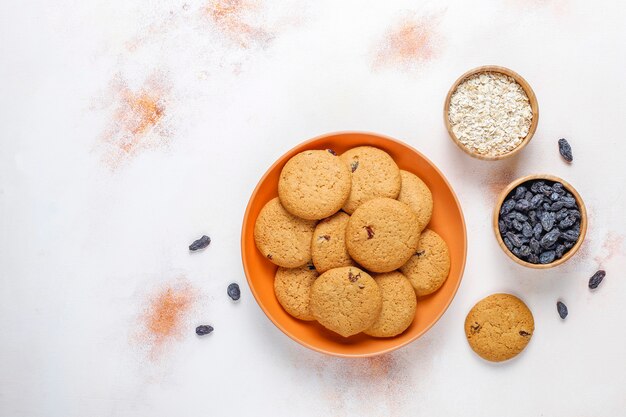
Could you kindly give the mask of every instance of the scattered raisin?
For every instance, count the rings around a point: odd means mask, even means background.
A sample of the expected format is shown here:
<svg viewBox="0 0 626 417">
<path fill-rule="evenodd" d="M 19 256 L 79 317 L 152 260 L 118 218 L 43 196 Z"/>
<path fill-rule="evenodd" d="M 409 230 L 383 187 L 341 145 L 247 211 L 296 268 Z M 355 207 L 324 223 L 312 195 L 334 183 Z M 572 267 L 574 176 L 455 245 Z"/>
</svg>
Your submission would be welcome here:
<svg viewBox="0 0 626 417">
<path fill-rule="evenodd" d="M 199 239 L 195 240 L 189 247 L 190 252 L 191 251 L 195 251 L 206 248 L 210 244 L 211 240 L 209 236 L 204 235 Z"/>
<path fill-rule="evenodd" d="M 337 153 L 332 149 L 326 149 L 329 153 L 335 156 L 337 156 Z"/>
<path fill-rule="evenodd" d="M 425 254 L 425 250 L 421 250 L 423 251 L 419 251 L 415 253 L 415 256 L 420 257 L 424 255 Z"/>
<path fill-rule="evenodd" d="M 374 232 L 371 226 L 364 226 L 367 232 L 367 238 L 368 240 L 373 238 L 374 236 Z"/>
<path fill-rule="evenodd" d="M 568 313 L 568 309 L 566 305 L 563 302 L 559 301 L 557 303 L 557 309 L 558 313 L 561 318 L 561 319 L 565 319 L 567 317 Z"/>
<path fill-rule="evenodd" d="M 270 254 L 268 254 L 266 255 L 267 259 L 272 260 L 273 258 L 274 257 Z"/>
<path fill-rule="evenodd" d="M 603 270 L 599 270 L 589 279 L 589 283 L 588 285 L 590 289 L 596 289 L 600 284 L 603 280 L 607 273 Z"/>
<path fill-rule="evenodd" d="M 564 138 L 560 138 L 558 142 L 559 151 L 562 157 L 568 162 L 572 162 L 573 160 L 573 156 L 571 147 L 567 140 Z"/>
<path fill-rule="evenodd" d="M 350 166 L 351 166 L 351 172 L 354 173 L 358 167 L 359 166 L 359 162 L 357 161 L 353 161 Z"/>
<path fill-rule="evenodd" d="M 228 286 L 227 291 L 227 293 L 230 298 L 235 301 L 239 300 L 240 296 L 240 289 L 238 284 L 236 283 L 232 283 Z"/>
<path fill-rule="evenodd" d="M 201 325 L 196 327 L 196 334 L 200 336 L 206 335 L 212 332 L 213 332 L 214 328 L 212 326 L 208 325 Z"/>
<path fill-rule="evenodd" d="M 199 336 L 203 336 L 212 332 L 213 330 L 213 326 L 209 326 L 208 324 L 203 324 L 197 327 L 196 328 L 196 334 Z"/>
<path fill-rule="evenodd" d="M 523 330 L 520 330 L 519 332 L 520 336 L 526 337 L 531 336 L 531 333 L 529 333 Z"/>
</svg>

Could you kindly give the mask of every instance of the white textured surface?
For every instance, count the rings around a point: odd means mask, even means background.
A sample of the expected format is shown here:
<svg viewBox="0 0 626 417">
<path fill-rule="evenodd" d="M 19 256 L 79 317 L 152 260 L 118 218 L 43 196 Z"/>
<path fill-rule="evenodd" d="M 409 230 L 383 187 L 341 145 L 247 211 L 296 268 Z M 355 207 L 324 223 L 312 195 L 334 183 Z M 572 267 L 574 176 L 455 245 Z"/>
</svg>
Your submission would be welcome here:
<svg viewBox="0 0 626 417">
<path fill-rule="evenodd" d="M 198 14 L 203 3 L 124 1 L 34 1 L 3 1 L 0 10 L 0 416 L 164 416 L 239 415 L 330 416 L 364 415 L 596 416 L 623 416 L 626 410 L 625 254 L 618 243 L 625 233 L 624 154 L 626 7 L 622 1 L 509 0 L 429 2 L 278 2 L 267 5 L 265 20 L 282 28 L 265 47 L 236 48 L 220 41 Z M 350 129 L 375 131 L 401 139 L 422 151 L 442 169 L 456 190 L 465 211 L 469 240 L 467 269 L 458 294 L 440 322 L 421 339 L 394 354 L 372 360 L 344 360 L 322 356 L 297 345 L 275 328 L 255 303 L 245 281 L 240 261 L 239 236 L 244 207 L 259 177 L 278 156 L 302 140 L 325 132 Z M 489 221 L 496 190 L 517 176 L 544 171 L 565 177 L 582 193 L 590 212 L 589 238 L 576 258 L 556 270 L 530 271 L 514 265 L 498 248 Z M 497 162 L 472 161 L 446 137 L 441 108 L 449 85 L 464 71 L 485 63 L 508 66 L 526 78 L 538 96 L 541 117 L 535 138 L 517 159 Z M 114 111 L 105 96 L 115 76 L 137 86 L 156 72 L 166 73 L 171 86 L 166 109 L 167 146 L 144 150 L 113 171 L 103 162 L 101 139 Z M 520 294 L 535 314 L 536 330 L 528 349 L 514 361 L 499 365 L 486 364 L 470 351 L 462 331 L 465 314 L 478 299 L 498 290 Z M 131 338 L 146 293 L 182 275 L 203 293 L 187 333 L 157 361 L 148 360 Z M 407 11 L 439 15 L 437 57 L 415 68 L 372 68 L 372 49 L 386 29 Z M 214 239 L 208 251 L 190 256 L 185 247 L 203 231 Z M 575 163 L 568 167 L 557 154 L 556 140 L 567 136 L 574 150 Z M 601 263 L 608 275 L 598 292 L 591 294 L 585 283 Z M 242 284 L 242 302 L 231 304 L 224 291 L 231 280 Z M 193 334 L 193 325 L 207 321 L 215 326 L 214 334 L 199 341 Z M 562 297 L 571 312 L 565 323 L 558 318 L 554 302 Z"/>
</svg>

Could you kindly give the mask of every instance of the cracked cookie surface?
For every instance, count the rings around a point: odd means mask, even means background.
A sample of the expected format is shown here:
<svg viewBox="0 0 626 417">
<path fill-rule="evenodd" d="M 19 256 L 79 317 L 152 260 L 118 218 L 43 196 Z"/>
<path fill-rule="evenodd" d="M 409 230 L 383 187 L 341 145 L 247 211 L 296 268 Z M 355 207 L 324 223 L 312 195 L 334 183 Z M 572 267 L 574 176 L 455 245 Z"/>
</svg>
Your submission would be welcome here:
<svg viewBox="0 0 626 417">
<path fill-rule="evenodd" d="M 435 232 L 427 228 L 421 233 L 416 250 L 407 262 L 400 267 L 400 271 L 407 277 L 413 286 L 417 296 L 424 296 L 433 293 L 441 287 L 449 275 L 450 267 L 450 258 L 449 249 L 445 241 Z"/>
<path fill-rule="evenodd" d="M 351 173 L 352 185 L 348 199 L 343 206 L 343 210 L 351 215 L 360 205 L 373 198 L 384 197 L 395 199 L 399 194 L 401 186 L 400 170 L 395 162 L 389 154 L 377 148 L 369 146 L 361 146 L 349 150 L 339 156 Z"/>
<path fill-rule="evenodd" d="M 320 221 L 316 227 L 311 245 L 312 259 L 316 269 L 321 273 L 333 268 L 356 265 L 348 253 L 345 240 L 345 232 L 350 216 L 344 212 L 339 212 L 331 217 Z"/>
<path fill-rule="evenodd" d="M 433 200 L 431 191 L 428 187 L 419 177 L 412 173 L 404 170 L 400 171 L 402 182 L 401 189 L 397 199 L 402 202 L 408 205 L 416 214 L 420 231 L 426 228 L 431 219 L 433 208 Z"/>
<path fill-rule="evenodd" d="M 289 268 L 295 268 L 306 264 L 311 258 L 311 242 L 317 221 L 301 219 L 287 212 L 281 204 L 278 197 L 268 202 L 261 210 L 255 222 L 254 237 L 257 248 L 264 256 L 276 265 Z"/>
<path fill-rule="evenodd" d="M 412 210 L 404 203 L 388 198 L 376 198 L 361 205 L 350 218 L 346 231 L 346 242 L 349 254 L 360 265 L 373 272 L 390 272 L 400 267 L 415 253 L 420 235 L 416 217 Z"/>
<path fill-rule="evenodd" d="M 371 326 L 379 316 L 382 305 L 382 295 L 377 283 L 369 274 L 356 267 L 342 267 L 329 270 L 318 277 L 311 288 L 311 311 L 316 320 L 327 329 L 346 337 L 362 332 Z"/>
<path fill-rule="evenodd" d="M 412 286 L 405 276 L 397 271 L 374 275 L 374 279 L 380 288 L 382 296 L 382 308 L 379 316 L 372 326 L 365 330 L 365 334 L 376 337 L 392 337 L 402 333 L 409 327 L 415 318 L 416 304 L 416 296 Z"/>
<path fill-rule="evenodd" d="M 310 290 L 312 286 L 319 274 L 315 269 L 312 264 L 309 263 L 299 268 L 278 268 L 275 276 L 274 285 L 275 294 L 282 307 L 292 316 L 299 319 L 308 321 L 315 320 L 311 312 L 310 305 Z"/>
<path fill-rule="evenodd" d="M 288 212 L 303 219 L 316 220 L 330 216 L 339 211 L 348 198 L 351 188 L 351 175 L 347 167 L 340 158 L 324 150 L 307 150 L 296 155 L 289 160 L 282 169 L 278 184 L 278 192 L 281 203 Z"/>
<path fill-rule="evenodd" d="M 465 321 L 465 333 L 470 346 L 478 355 L 489 361 L 498 362 L 510 359 L 519 354 L 528 344 L 534 331 L 534 320 L 531 312 L 523 301 L 511 294 L 498 293 L 490 295 L 477 303 L 469 312 Z"/>
</svg>

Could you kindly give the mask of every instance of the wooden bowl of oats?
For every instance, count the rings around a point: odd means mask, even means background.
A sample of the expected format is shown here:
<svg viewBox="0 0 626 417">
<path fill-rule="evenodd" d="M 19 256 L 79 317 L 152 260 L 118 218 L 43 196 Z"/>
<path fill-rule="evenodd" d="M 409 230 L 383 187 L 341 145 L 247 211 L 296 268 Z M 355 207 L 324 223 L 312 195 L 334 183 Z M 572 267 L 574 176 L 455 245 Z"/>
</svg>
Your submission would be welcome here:
<svg viewBox="0 0 626 417">
<path fill-rule="evenodd" d="M 500 160 L 517 154 L 530 142 L 537 128 L 539 113 L 536 95 L 526 80 L 514 71 L 500 66 L 481 66 L 465 73 L 457 79 L 448 92 L 444 106 L 444 121 L 449 134 L 454 143 L 465 152 L 473 157 L 485 160 Z"/>
</svg>

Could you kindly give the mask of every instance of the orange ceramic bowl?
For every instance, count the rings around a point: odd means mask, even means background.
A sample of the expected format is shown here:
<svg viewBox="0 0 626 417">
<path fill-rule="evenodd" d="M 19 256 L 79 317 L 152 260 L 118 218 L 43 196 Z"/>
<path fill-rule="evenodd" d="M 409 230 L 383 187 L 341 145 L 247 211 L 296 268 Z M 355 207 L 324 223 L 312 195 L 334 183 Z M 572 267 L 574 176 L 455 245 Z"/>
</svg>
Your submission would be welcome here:
<svg viewBox="0 0 626 417">
<path fill-rule="evenodd" d="M 466 230 L 461 207 L 450 185 L 439 170 L 423 155 L 406 144 L 381 135 L 359 132 L 342 132 L 323 135 L 302 143 L 289 151 L 276 161 L 262 177 L 251 196 L 243 220 L 241 240 L 242 259 L 247 281 L 256 300 L 269 319 L 290 338 L 307 347 L 323 353 L 346 357 L 364 357 L 382 354 L 399 348 L 417 339 L 432 327 L 449 306 L 460 284 L 466 260 Z M 393 338 L 375 338 L 362 334 L 345 338 L 325 329 L 317 323 L 298 320 L 286 313 L 276 299 L 273 287 L 274 277 L 277 267 L 264 257 L 256 248 L 253 233 L 256 219 L 261 209 L 268 201 L 277 196 L 277 186 L 280 173 L 286 162 L 297 153 L 310 149 L 331 149 L 340 154 L 349 149 L 361 145 L 375 146 L 389 153 L 401 169 L 413 172 L 421 178 L 431 189 L 434 201 L 434 210 L 429 227 L 442 236 L 449 246 L 451 258 L 451 267 L 448 279 L 438 291 L 426 297 L 418 299 L 416 318 L 410 327 L 402 334 Z"/>
</svg>

